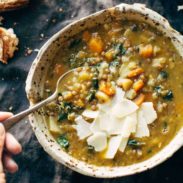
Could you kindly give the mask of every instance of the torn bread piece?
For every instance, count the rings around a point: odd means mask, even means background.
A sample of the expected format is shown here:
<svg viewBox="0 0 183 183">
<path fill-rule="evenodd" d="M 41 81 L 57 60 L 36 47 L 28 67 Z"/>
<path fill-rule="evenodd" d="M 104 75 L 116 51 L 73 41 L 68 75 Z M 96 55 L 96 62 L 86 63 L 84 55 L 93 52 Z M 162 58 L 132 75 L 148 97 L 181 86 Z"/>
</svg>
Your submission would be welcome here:
<svg viewBox="0 0 183 183">
<path fill-rule="evenodd" d="M 14 52 L 19 48 L 17 48 L 19 41 L 19 40 L 13 30 L 14 29 L 7 29 L 0 27 L 0 61 L 6 64 L 7 64 L 8 59 L 13 57 L 14 56 Z"/>
<path fill-rule="evenodd" d="M 29 3 L 29 0 L 0 0 L 0 12 L 7 11 L 8 11 L 21 8 L 25 6 Z"/>
</svg>

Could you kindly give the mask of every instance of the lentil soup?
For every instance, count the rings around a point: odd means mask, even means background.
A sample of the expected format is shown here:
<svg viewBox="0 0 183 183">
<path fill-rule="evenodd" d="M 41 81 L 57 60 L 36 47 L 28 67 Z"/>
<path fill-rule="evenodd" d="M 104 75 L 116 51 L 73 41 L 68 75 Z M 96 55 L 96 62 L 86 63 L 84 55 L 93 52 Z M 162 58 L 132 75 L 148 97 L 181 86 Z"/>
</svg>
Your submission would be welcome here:
<svg viewBox="0 0 183 183">
<path fill-rule="evenodd" d="M 50 131 L 58 143 L 67 153 L 76 158 L 83 161 L 100 166 L 123 166 L 132 164 L 143 161 L 151 157 L 168 144 L 182 126 L 183 118 L 183 101 L 182 93 L 183 89 L 182 76 L 182 59 L 171 42 L 170 38 L 165 37 L 158 31 L 145 23 L 132 21 L 116 21 L 93 28 L 82 32 L 66 42 L 58 53 L 47 75 L 45 86 L 45 98 L 54 92 L 57 80 L 63 73 L 73 68 L 77 68 L 74 72 L 74 76 L 66 81 L 63 87 L 63 92 L 59 93 L 58 99 L 45 107 L 45 112 L 47 116 L 47 122 Z M 108 124 L 113 123 L 108 113 L 121 120 L 119 123 L 123 123 L 122 131 L 109 132 Z M 118 108 L 125 102 L 127 111 L 124 115 L 120 114 L 120 110 L 126 111 Z M 100 125 L 100 130 L 92 130 L 92 125 L 99 121 Z M 133 129 L 128 126 L 130 123 L 129 119 L 133 119 L 131 125 L 136 118 L 138 119 Z M 147 111 L 147 116 L 140 117 L 140 111 Z M 138 117 L 132 117 L 130 110 Z M 111 106 L 116 105 L 117 107 L 108 107 L 109 102 Z M 141 122 L 148 117 L 147 122 Z M 124 123 L 128 124 L 126 129 Z M 114 100 L 121 100 L 121 103 Z"/>
</svg>

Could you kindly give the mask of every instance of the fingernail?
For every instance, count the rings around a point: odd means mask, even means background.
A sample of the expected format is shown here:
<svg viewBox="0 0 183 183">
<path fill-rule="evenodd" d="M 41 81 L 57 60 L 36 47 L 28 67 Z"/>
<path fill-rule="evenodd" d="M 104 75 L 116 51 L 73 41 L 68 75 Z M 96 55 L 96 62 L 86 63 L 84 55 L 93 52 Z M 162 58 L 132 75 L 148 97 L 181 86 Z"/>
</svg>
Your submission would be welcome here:
<svg viewBox="0 0 183 183">
<path fill-rule="evenodd" d="M 0 111 L 0 115 L 5 115 L 3 114 L 9 115 L 13 115 L 13 113 L 11 112 L 6 112 Z"/>
<path fill-rule="evenodd" d="M 5 130 L 3 125 L 4 124 L 0 123 L 0 136 L 1 136 L 5 134 Z"/>
</svg>

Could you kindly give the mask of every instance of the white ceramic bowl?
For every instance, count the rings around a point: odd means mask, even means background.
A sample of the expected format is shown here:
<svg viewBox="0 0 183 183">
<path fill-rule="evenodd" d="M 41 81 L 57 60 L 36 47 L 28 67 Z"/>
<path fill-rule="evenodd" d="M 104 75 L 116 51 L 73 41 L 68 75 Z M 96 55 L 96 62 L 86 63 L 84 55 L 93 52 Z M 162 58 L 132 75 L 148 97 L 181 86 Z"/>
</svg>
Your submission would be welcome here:
<svg viewBox="0 0 183 183">
<path fill-rule="evenodd" d="M 147 8 L 142 4 L 135 4 L 131 5 L 125 4 L 119 4 L 121 5 L 95 13 L 89 16 L 74 22 L 63 29 L 50 38 L 46 43 L 41 49 L 38 55 L 34 61 L 30 70 L 26 83 L 26 90 L 30 105 L 34 105 L 34 103 L 40 99 L 43 94 L 43 87 L 46 75 L 49 70 L 49 66 L 57 52 L 61 46 L 62 42 L 68 38 L 73 36 L 81 31 L 94 26 L 108 22 L 112 19 L 124 19 L 144 21 L 162 32 L 167 36 L 171 38 L 173 44 L 174 44 L 181 56 L 183 56 L 183 38 L 178 32 L 171 28 L 167 20 L 157 13 Z M 47 128 L 43 115 L 41 115 L 41 112 L 37 112 L 29 116 L 32 127 L 38 140 L 43 147 L 45 151 L 57 161 L 76 171 L 89 176 L 106 178 L 119 177 L 133 174 L 144 171 L 153 167 L 159 164 L 164 161 L 168 158 L 172 156 L 174 152 L 178 150 L 182 146 L 183 142 L 183 129 L 180 129 L 174 138 L 168 145 L 155 155 L 149 159 L 140 163 L 134 164 L 129 166 L 111 167 L 100 167 L 85 163 L 76 159 L 72 157 L 62 150 L 51 135 Z"/>
</svg>

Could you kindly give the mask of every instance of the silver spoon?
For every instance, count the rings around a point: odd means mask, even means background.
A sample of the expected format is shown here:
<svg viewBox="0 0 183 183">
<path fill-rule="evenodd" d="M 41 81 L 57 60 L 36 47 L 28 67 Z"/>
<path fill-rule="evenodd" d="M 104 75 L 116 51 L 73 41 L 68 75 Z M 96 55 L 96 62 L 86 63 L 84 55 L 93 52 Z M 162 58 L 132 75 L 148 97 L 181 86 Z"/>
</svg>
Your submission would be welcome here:
<svg viewBox="0 0 183 183">
<path fill-rule="evenodd" d="M 58 80 L 56 85 L 56 89 L 54 93 L 51 96 L 44 100 L 36 104 L 28 109 L 25 110 L 13 116 L 2 122 L 2 123 L 4 126 L 6 130 L 8 130 L 14 125 L 22 119 L 31 113 L 35 112 L 35 111 L 44 106 L 55 100 L 58 96 L 58 93 L 61 92 L 63 84 L 64 84 L 63 81 L 68 78 L 70 78 L 76 69 L 72 69 L 74 70 L 71 70 L 63 74 Z"/>
</svg>

